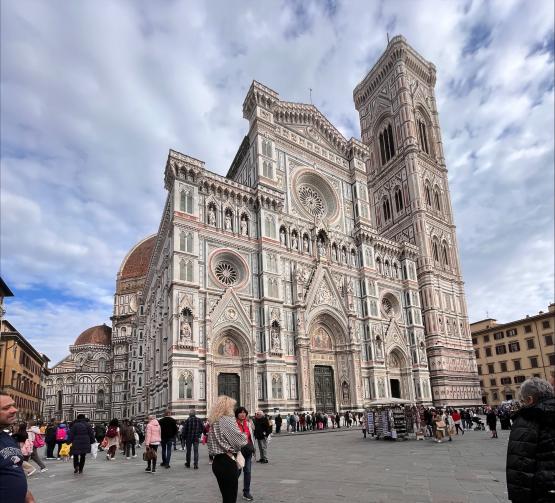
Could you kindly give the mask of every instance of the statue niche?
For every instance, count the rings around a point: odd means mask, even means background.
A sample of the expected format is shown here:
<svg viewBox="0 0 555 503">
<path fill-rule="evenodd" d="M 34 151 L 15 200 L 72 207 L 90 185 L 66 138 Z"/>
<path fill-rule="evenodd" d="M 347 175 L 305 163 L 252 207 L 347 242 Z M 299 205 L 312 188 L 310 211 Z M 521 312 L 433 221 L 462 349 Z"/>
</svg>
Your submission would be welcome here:
<svg viewBox="0 0 555 503">
<path fill-rule="evenodd" d="M 270 333 L 271 347 L 272 352 L 281 352 L 281 347 L 280 326 L 277 321 L 273 321 L 271 327 Z"/>
<path fill-rule="evenodd" d="M 178 343 L 178 348 L 183 348 L 192 347 L 193 342 L 192 335 L 193 316 L 192 312 L 189 308 L 185 308 L 181 313 L 180 318 L 180 325 Z"/>
</svg>

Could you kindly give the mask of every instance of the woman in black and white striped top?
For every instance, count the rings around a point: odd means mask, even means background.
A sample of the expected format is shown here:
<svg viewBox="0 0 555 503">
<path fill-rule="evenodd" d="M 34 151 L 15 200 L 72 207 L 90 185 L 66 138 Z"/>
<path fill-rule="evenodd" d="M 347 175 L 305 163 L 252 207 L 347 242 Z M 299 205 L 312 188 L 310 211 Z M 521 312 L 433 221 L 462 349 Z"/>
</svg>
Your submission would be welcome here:
<svg viewBox="0 0 555 503">
<path fill-rule="evenodd" d="M 242 446 L 247 444 L 247 436 L 239 430 L 234 414 L 235 400 L 227 396 L 223 395 L 217 398 L 209 413 L 208 418 L 210 425 L 207 442 L 209 454 L 214 457 L 212 468 L 213 472 L 216 477 L 222 496 L 222 503 L 236 503 L 238 491 L 238 481 L 239 471 L 235 460 L 235 456 Z"/>
</svg>

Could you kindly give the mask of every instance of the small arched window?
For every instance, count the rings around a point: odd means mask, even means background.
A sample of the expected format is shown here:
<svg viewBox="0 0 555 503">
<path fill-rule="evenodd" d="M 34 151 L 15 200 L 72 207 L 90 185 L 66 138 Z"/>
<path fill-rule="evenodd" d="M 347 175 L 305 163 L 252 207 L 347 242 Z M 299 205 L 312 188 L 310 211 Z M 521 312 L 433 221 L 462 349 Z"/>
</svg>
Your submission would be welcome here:
<svg viewBox="0 0 555 503">
<path fill-rule="evenodd" d="M 438 245 L 437 241 L 434 240 L 432 244 L 432 252 L 434 261 L 439 262 L 439 254 Z"/>
<path fill-rule="evenodd" d="M 275 239 L 276 235 L 276 227 L 275 220 L 273 216 L 267 216 L 265 220 L 265 226 L 266 236 L 270 237 Z"/>
<path fill-rule="evenodd" d="M 277 374 L 272 377 L 272 395 L 274 399 L 282 399 L 283 397 L 283 389 L 282 376 Z"/>
<path fill-rule="evenodd" d="M 273 155 L 272 148 L 272 144 L 270 140 L 263 139 L 262 142 L 262 154 L 268 157 L 272 157 Z"/>
<path fill-rule="evenodd" d="M 425 186 L 425 195 L 426 203 L 429 207 L 430 206 L 432 205 L 431 192 L 430 187 L 427 183 Z"/>
<path fill-rule="evenodd" d="M 186 252 L 191 253 L 193 249 L 193 236 L 191 232 L 180 231 L 180 250 Z"/>
<path fill-rule="evenodd" d="M 417 123 L 419 139 L 421 150 L 428 154 L 430 153 L 428 142 L 426 127 L 425 123 L 422 119 L 418 119 Z"/>
<path fill-rule="evenodd" d="M 263 161 L 263 167 L 262 172 L 263 176 L 269 178 L 273 178 L 273 165 L 271 161 Z"/>
<path fill-rule="evenodd" d="M 101 372 L 106 372 L 106 360 L 103 358 L 99 358 L 98 363 L 98 371 Z"/>
<path fill-rule="evenodd" d="M 192 214 L 193 212 L 193 196 L 191 191 L 182 190 L 180 193 L 180 210 L 187 213 Z"/>
<path fill-rule="evenodd" d="M 403 199 L 401 190 L 398 186 L 395 191 L 394 195 L 396 212 L 400 212 L 404 207 Z"/>
<path fill-rule="evenodd" d="M 441 201 L 439 189 L 436 187 L 434 190 L 434 206 L 437 211 L 441 211 Z"/>
<path fill-rule="evenodd" d="M 389 199 L 387 196 L 383 198 L 382 204 L 382 208 L 383 212 L 384 220 L 387 221 L 391 218 L 391 209 Z"/>
<path fill-rule="evenodd" d="M 448 266 L 449 266 L 448 250 L 447 245 L 446 243 L 443 243 L 442 248 L 442 259 L 443 265 Z"/>
<path fill-rule="evenodd" d="M 180 279 L 183 281 L 189 281 L 189 282 L 193 281 L 193 265 L 192 261 L 188 260 L 189 261 L 182 260 L 180 263 Z"/>
</svg>

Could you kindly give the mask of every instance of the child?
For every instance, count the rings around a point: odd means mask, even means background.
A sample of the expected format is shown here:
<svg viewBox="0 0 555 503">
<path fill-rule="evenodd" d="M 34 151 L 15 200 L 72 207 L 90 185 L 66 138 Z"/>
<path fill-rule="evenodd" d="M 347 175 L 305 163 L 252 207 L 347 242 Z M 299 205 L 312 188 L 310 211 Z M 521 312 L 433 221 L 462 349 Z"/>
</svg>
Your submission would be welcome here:
<svg viewBox="0 0 555 503">
<path fill-rule="evenodd" d="M 65 443 L 63 443 L 60 449 L 59 455 L 60 455 L 62 461 L 64 462 L 68 462 L 70 457 L 70 452 L 71 444 Z"/>
</svg>

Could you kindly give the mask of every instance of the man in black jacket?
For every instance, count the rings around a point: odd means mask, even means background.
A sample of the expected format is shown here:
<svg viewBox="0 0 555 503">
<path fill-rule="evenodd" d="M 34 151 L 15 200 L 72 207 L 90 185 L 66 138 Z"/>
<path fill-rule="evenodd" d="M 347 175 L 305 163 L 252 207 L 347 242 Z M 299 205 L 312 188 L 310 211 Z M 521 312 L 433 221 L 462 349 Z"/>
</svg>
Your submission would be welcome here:
<svg viewBox="0 0 555 503">
<path fill-rule="evenodd" d="M 509 500 L 515 503 L 545 503 L 555 501 L 555 401 L 553 388 L 548 382 L 538 378 L 530 378 L 521 385 L 520 395 L 523 406 L 513 417 L 513 423 L 508 445 L 506 473 Z"/>
<path fill-rule="evenodd" d="M 189 418 L 183 423 L 182 435 L 185 439 L 186 449 L 186 460 L 185 467 L 190 468 L 191 452 L 191 447 L 193 447 L 194 453 L 194 469 L 198 469 L 199 452 L 198 449 L 199 441 L 204 429 L 203 421 L 200 418 L 196 417 L 195 410 L 191 409 Z"/>
<path fill-rule="evenodd" d="M 254 425 L 254 436 L 257 441 L 259 447 L 260 453 L 260 458 L 257 462 L 264 463 L 268 463 L 267 454 L 267 440 L 268 436 L 272 433 L 272 428 L 268 419 L 261 410 L 258 410 L 253 421 Z"/>
<path fill-rule="evenodd" d="M 170 468 L 170 462 L 171 458 L 173 441 L 178 431 L 177 421 L 171 416 L 171 410 L 166 410 L 163 418 L 160 419 L 159 422 L 161 433 L 162 462 L 160 466 L 163 466 L 168 469 Z"/>
</svg>

